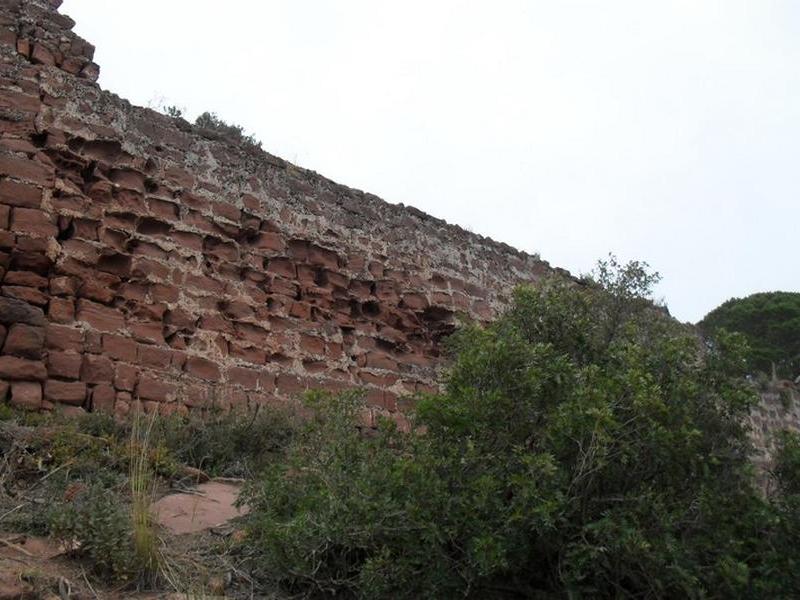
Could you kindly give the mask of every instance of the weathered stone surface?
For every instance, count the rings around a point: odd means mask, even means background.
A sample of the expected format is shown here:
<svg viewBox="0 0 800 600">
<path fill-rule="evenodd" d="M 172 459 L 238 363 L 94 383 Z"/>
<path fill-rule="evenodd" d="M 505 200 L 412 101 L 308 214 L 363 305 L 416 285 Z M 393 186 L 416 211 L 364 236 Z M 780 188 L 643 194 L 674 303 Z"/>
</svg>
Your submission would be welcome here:
<svg viewBox="0 0 800 600">
<path fill-rule="evenodd" d="M 42 406 L 42 388 L 40 383 L 36 382 L 12 382 L 11 387 L 11 404 L 18 408 L 26 410 L 39 410 Z"/>
<path fill-rule="evenodd" d="M 91 392 L 91 406 L 92 410 L 112 414 L 114 410 L 116 395 L 115 389 L 111 385 L 105 384 L 101 384 L 94 386 Z"/>
<path fill-rule="evenodd" d="M 65 382 L 54 380 L 50 380 L 45 383 L 44 390 L 44 395 L 47 400 L 64 403 L 76 406 L 82 406 L 87 396 L 87 387 L 85 383 L 81 382 Z"/>
<path fill-rule="evenodd" d="M 98 331 L 109 332 L 115 332 L 125 327 L 125 322 L 124 317 L 118 310 L 84 299 L 79 299 L 77 309 L 77 320 L 86 322 L 90 326 Z"/>
<path fill-rule="evenodd" d="M 33 236 L 48 237 L 55 237 L 58 233 L 58 229 L 48 213 L 39 209 L 35 209 L 16 207 L 11 211 L 11 229 L 16 232 L 28 234 Z"/>
<path fill-rule="evenodd" d="M 49 351 L 47 359 L 47 369 L 49 377 L 57 377 L 63 379 L 70 379 L 77 380 L 80 376 L 80 372 L 83 360 L 82 355 L 75 353 L 59 351 Z"/>
<path fill-rule="evenodd" d="M 218 381 L 220 378 L 220 368 L 213 362 L 203 358 L 192 356 L 187 359 L 185 366 L 186 372 L 194 376 L 207 381 Z"/>
<path fill-rule="evenodd" d="M 48 350 L 60 350 L 67 351 L 82 352 L 84 348 L 84 334 L 83 330 L 66 326 L 51 323 L 46 326 L 46 346 Z"/>
<path fill-rule="evenodd" d="M 41 188 L 31 185 L 9 180 L 2 180 L 0 183 L 0 202 L 10 206 L 15 206 L 29 208 L 39 208 L 41 204 L 42 194 Z"/>
<path fill-rule="evenodd" d="M 0 154 L 0 175 L 10 175 L 26 181 L 28 183 L 35 185 L 49 186 L 53 184 L 53 169 L 41 163 L 28 158 L 9 154 Z"/>
<path fill-rule="evenodd" d="M 71 299 L 52 297 L 49 301 L 48 316 L 49 320 L 56 323 L 72 323 L 75 319 L 75 302 Z"/>
<path fill-rule="evenodd" d="M 137 359 L 137 347 L 136 342 L 132 339 L 118 335 L 104 334 L 102 337 L 102 348 L 104 353 L 114 360 L 120 360 L 128 362 L 135 362 Z"/>
<path fill-rule="evenodd" d="M 148 375 L 143 375 L 139 377 L 136 387 L 136 393 L 140 399 L 151 400 L 157 402 L 168 402 L 175 399 L 176 385 L 153 377 Z"/>
<path fill-rule="evenodd" d="M 34 359 L 41 359 L 44 346 L 45 336 L 43 327 L 36 327 L 22 323 L 16 323 L 11 326 L 9 330 L 2 348 L 3 354 L 9 354 L 20 357 Z"/>
<path fill-rule="evenodd" d="M 0 356 L 0 378 L 11 380 L 30 380 L 43 381 L 47 379 L 47 371 L 44 363 L 40 361 L 36 361 L 7 355 L 5 356 Z"/>
<path fill-rule="evenodd" d="M 92 384 L 112 382 L 114 377 L 114 367 L 112 362 L 107 356 L 87 354 L 84 355 L 80 375 L 81 380 Z"/>
<path fill-rule="evenodd" d="M 47 323 L 42 309 L 31 305 L 26 302 L 14 298 L 0 297 L 0 323 L 7 325 L 15 323 L 23 323 L 36 326 L 43 326 Z"/>
</svg>

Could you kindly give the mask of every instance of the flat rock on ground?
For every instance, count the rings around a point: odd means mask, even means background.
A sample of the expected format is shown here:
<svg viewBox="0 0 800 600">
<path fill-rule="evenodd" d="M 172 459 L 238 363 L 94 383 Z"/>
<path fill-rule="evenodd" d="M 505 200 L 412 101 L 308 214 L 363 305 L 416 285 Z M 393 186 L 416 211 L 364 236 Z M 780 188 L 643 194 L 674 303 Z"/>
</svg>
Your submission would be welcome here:
<svg viewBox="0 0 800 600">
<path fill-rule="evenodd" d="M 35 574 L 40 564 L 52 564 L 52 560 L 64 554 L 64 549 L 61 545 L 50 539 L 0 532 L 0 600 L 12 600 L 43 597 L 28 580 L 28 574 Z M 48 574 L 57 582 L 58 568 L 50 570 Z"/>
<path fill-rule="evenodd" d="M 235 504 L 240 492 L 240 486 L 225 482 L 211 481 L 198 486 L 190 493 L 179 493 L 166 496 L 153 503 L 152 510 L 159 524 L 176 535 L 195 533 L 221 526 L 231 520 L 248 512 L 247 507 L 236 508 Z"/>
</svg>

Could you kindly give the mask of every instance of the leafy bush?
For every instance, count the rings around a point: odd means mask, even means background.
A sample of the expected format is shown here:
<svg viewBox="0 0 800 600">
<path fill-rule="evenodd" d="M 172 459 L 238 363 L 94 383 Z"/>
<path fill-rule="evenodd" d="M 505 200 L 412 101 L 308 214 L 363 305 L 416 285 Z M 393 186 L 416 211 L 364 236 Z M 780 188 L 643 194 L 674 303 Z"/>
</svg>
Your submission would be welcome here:
<svg viewBox="0 0 800 600">
<path fill-rule="evenodd" d="M 136 574 L 139 567 L 136 563 L 131 534 L 131 522 L 128 507 L 120 503 L 119 496 L 99 485 L 93 485 L 82 490 L 69 502 L 56 505 L 49 512 L 50 529 L 53 536 L 65 542 L 74 556 L 85 559 L 96 575 L 113 580 L 128 580 Z"/>
<path fill-rule="evenodd" d="M 793 378 L 800 374 L 800 293 L 780 292 L 771 293 L 757 293 L 742 299 L 736 298 L 727 301 L 708 314 L 698 325 L 704 333 L 711 335 L 723 328 L 729 331 L 739 332 L 745 336 L 750 347 L 748 354 L 749 367 L 751 371 L 771 373 L 773 364 L 779 377 Z"/>
<path fill-rule="evenodd" d="M 301 595 L 375 598 L 646 597 L 760 597 L 786 597 L 800 586 L 796 569 L 786 572 L 787 530 L 777 503 L 767 503 L 756 490 L 749 458 L 750 446 L 742 418 L 755 398 L 743 380 L 742 339 L 723 331 L 711 346 L 702 344 L 692 329 L 677 323 L 646 299 L 656 278 L 640 262 L 621 266 L 612 261 L 601 263 L 593 282 L 583 286 L 552 278 L 536 289 L 520 288 L 509 312 L 490 327 L 465 326 L 450 341 L 455 359 L 443 394 L 419 399 L 414 432 L 405 435 L 386 422 L 369 436 L 358 432 L 361 403 L 355 396 L 312 395 L 309 400 L 317 415 L 291 442 L 287 460 L 270 465 L 246 496 L 252 509 L 245 552 L 255 576 Z"/>
<path fill-rule="evenodd" d="M 774 468 L 774 474 L 783 498 L 796 497 L 800 501 L 800 434 L 786 431 L 782 433 L 778 439 L 777 449 Z"/>
<path fill-rule="evenodd" d="M 265 465 L 274 460 L 285 450 L 296 426 L 295 418 L 287 408 L 273 407 L 261 407 L 258 411 L 245 414 L 234 412 L 216 415 L 203 420 L 177 417 L 160 421 L 154 436 L 169 449 L 169 453 L 178 461 L 203 470 L 213 476 L 248 477 L 258 473 Z"/>
</svg>

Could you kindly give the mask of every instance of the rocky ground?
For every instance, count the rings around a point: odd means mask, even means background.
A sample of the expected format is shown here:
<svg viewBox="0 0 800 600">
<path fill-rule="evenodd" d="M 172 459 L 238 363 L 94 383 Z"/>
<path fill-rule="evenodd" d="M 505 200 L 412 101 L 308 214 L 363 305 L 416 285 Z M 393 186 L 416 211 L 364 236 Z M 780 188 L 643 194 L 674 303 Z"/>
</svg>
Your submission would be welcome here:
<svg viewBox="0 0 800 600">
<path fill-rule="evenodd" d="M 246 450 L 231 463 L 228 454 L 215 456 L 215 451 L 237 452 L 237 438 L 268 439 L 270 434 L 254 421 L 225 420 L 200 430 L 177 435 L 187 424 L 161 423 L 149 430 L 143 445 L 129 427 L 103 417 L 72 419 L 59 416 L 40 417 L 30 414 L 5 412 L 0 420 L 0 600 L 16 598 L 69 599 L 146 598 L 269 598 L 269 592 L 255 588 L 234 548 L 245 536 L 241 520 L 249 509 L 236 503 L 253 465 Z M 145 539 L 150 539 L 153 564 L 131 559 L 139 552 L 136 545 L 135 491 L 136 457 L 146 456 L 147 483 Z"/>
</svg>

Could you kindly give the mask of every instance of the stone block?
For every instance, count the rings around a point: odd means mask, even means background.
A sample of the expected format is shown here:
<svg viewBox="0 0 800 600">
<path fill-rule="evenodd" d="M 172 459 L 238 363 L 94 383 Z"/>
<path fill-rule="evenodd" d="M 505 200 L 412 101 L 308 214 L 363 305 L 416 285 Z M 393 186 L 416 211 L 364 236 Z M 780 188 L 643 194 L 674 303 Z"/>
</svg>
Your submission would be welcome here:
<svg viewBox="0 0 800 600">
<path fill-rule="evenodd" d="M 119 310 L 102 305 L 86 299 L 79 299 L 77 307 L 77 320 L 85 322 L 94 329 L 104 332 L 115 332 L 125 328 L 125 321 L 123 316 Z"/>
<path fill-rule="evenodd" d="M 180 296 L 180 290 L 177 286 L 166 284 L 153 284 L 150 288 L 150 296 L 154 302 L 161 302 L 174 303 L 178 301 Z"/>
<path fill-rule="evenodd" d="M 172 364 L 172 359 L 173 351 L 166 348 L 160 348 L 152 345 L 144 344 L 137 344 L 137 350 L 136 361 L 139 366 L 143 367 L 147 367 L 163 371 L 168 370 Z"/>
<path fill-rule="evenodd" d="M 65 324 L 72 323 L 75 319 L 75 304 L 72 299 L 64 298 L 50 298 L 48 312 L 48 316 L 51 322 Z"/>
<path fill-rule="evenodd" d="M 161 345 L 166 344 L 163 333 L 163 324 L 160 322 L 132 322 L 128 324 L 128 329 L 135 340 L 143 343 Z"/>
<path fill-rule="evenodd" d="M 47 358 L 47 371 L 49 376 L 75 380 L 79 379 L 81 367 L 83 360 L 81 354 L 59 351 L 49 351 Z"/>
<path fill-rule="evenodd" d="M 108 357 L 101 355 L 86 354 L 83 358 L 80 377 L 82 381 L 93 384 L 102 383 L 111 383 L 114 378 L 114 367 L 112 362 Z"/>
<path fill-rule="evenodd" d="M 29 208 L 15 207 L 11 213 L 11 229 L 17 233 L 23 233 L 38 237 L 54 237 L 58 235 L 58 228 L 53 222 L 52 217 L 42 210 Z"/>
<path fill-rule="evenodd" d="M 47 278 L 30 271 L 12 271 L 7 272 L 3 280 L 3 285 L 9 285 L 22 286 L 40 289 L 44 289 L 48 287 L 48 282 Z"/>
<path fill-rule="evenodd" d="M 55 57 L 52 51 L 40 43 L 36 43 L 32 48 L 31 59 L 34 63 L 42 64 L 48 66 L 53 66 L 57 63 Z"/>
<path fill-rule="evenodd" d="M 136 386 L 136 394 L 140 399 L 158 402 L 169 402 L 174 400 L 177 388 L 176 385 L 148 375 L 141 375 Z"/>
<path fill-rule="evenodd" d="M 42 326 L 46 324 L 43 310 L 24 301 L 14 298 L 4 297 L 0 297 L 0 324 L 9 325 L 15 323 L 24 323 L 36 326 Z"/>
<path fill-rule="evenodd" d="M 137 345 L 135 341 L 129 338 L 118 335 L 110 334 L 102 334 L 102 350 L 106 355 L 115 360 L 119 360 L 127 362 L 135 362 L 137 358 Z"/>
<path fill-rule="evenodd" d="M 87 395 L 87 385 L 83 382 L 68 382 L 53 380 L 48 380 L 44 386 L 44 397 L 51 402 L 56 402 L 78 406 L 83 405 Z"/>
<path fill-rule="evenodd" d="M 324 339 L 318 337 L 302 334 L 300 340 L 300 349 L 308 354 L 321 356 L 325 354 L 325 349 L 326 345 Z"/>
<path fill-rule="evenodd" d="M 105 384 L 100 384 L 93 387 L 91 391 L 91 406 L 93 411 L 109 414 L 113 413 L 115 405 L 116 395 L 115 389 L 111 385 Z"/>
<path fill-rule="evenodd" d="M 25 381 L 23 382 L 15 382 L 11 383 L 11 404 L 17 408 L 34 411 L 42 409 L 42 388 L 40 383 Z"/>
<path fill-rule="evenodd" d="M 44 362 L 17 357 L 9 355 L 0 356 L 0 378 L 11 380 L 35 380 L 42 381 L 47 378 L 47 371 Z"/>
<path fill-rule="evenodd" d="M 259 388 L 259 371 L 242 367 L 232 366 L 227 371 L 227 380 L 229 384 L 240 386 L 249 390 L 255 390 Z"/>
<path fill-rule="evenodd" d="M 204 358 L 195 356 L 189 356 L 186 361 L 184 368 L 187 373 L 195 377 L 209 381 L 215 382 L 220 380 L 221 375 L 218 365 L 214 362 Z"/>
<path fill-rule="evenodd" d="M 241 218 L 241 210 L 237 207 L 225 202 L 216 202 L 212 204 L 212 211 L 214 215 L 222 217 L 234 222 L 238 222 Z"/>
<path fill-rule="evenodd" d="M 402 296 L 402 306 L 414 311 L 421 311 L 427 308 L 430 305 L 427 299 L 424 295 L 417 293 L 409 293 Z"/>
<path fill-rule="evenodd" d="M 132 392 L 135 388 L 138 378 L 138 369 L 133 365 L 119 362 L 114 364 L 114 387 L 118 390 Z"/>
<path fill-rule="evenodd" d="M 313 244 L 309 245 L 307 261 L 311 264 L 324 267 L 331 269 L 337 269 L 339 266 L 339 257 L 337 253 L 331 250 Z"/>
<path fill-rule="evenodd" d="M 116 185 L 124 189 L 133 190 L 143 195 L 145 191 L 145 176 L 143 173 L 129 169 L 113 169 L 109 175 L 109 179 Z"/>
<path fill-rule="evenodd" d="M 35 160 L 6 154 L 0 154 L 0 175 L 8 175 L 28 182 L 35 185 L 49 187 L 53 186 L 54 176 L 54 169 Z"/>
<path fill-rule="evenodd" d="M 266 232 L 260 232 L 250 244 L 255 248 L 276 252 L 283 252 L 286 248 L 286 244 L 282 236 L 278 233 Z"/>
<path fill-rule="evenodd" d="M 239 261 L 239 251 L 237 246 L 232 242 L 228 242 L 212 236 L 206 236 L 203 241 L 203 252 L 208 256 L 227 261 L 234 262 Z"/>
<path fill-rule="evenodd" d="M 276 258 L 268 259 L 267 264 L 267 272 L 283 277 L 294 279 L 297 277 L 297 272 L 295 264 L 290 258 L 278 257 Z"/>
<path fill-rule="evenodd" d="M 2 292 L 3 296 L 13 298 L 31 304 L 39 306 L 45 306 L 48 301 L 47 295 L 37 289 L 23 286 L 4 285 L 2 288 Z"/>
<path fill-rule="evenodd" d="M 64 296 L 75 296 L 79 288 L 80 283 L 77 278 L 69 276 L 60 276 L 50 279 L 49 284 L 50 293 L 53 295 Z"/>
<path fill-rule="evenodd" d="M 84 334 L 82 330 L 63 325 L 53 324 L 48 324 L 45 331 L 46 339 L 46 347 L 51 350 L 73 351 L 78 353 L 83 352 L 84 346 Z"/>
<path fill-rule="evenodd" d="M 143 235 L 152 236 L 169 236 L 173 228 L 172 224 L 152 217 L 145 217 L 139 220 L 139 223 L 136 228 L 137 232 Z"/>
<path fill-rule="evenodd" d="M 41 327 L 36 327 L 22 323 L 17 323 L 12 325 L 8 331 L 2 350 L 3 354 L 8 354 L 20 357 L 38 360 L 42 357 L 45 339 L 45 330 Z"/>
<path fill-rule="evenodd" d="M 100 256 L 97 262 L 97 268 L 102 271 L 121 277 L 126 277 L 130 275 L 132 264 L 132 258 L 128 255 L 117 253 L 108 253 Z"/>
</svg>

